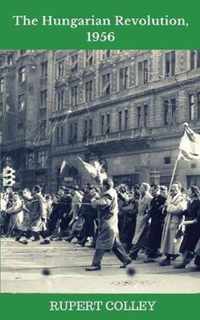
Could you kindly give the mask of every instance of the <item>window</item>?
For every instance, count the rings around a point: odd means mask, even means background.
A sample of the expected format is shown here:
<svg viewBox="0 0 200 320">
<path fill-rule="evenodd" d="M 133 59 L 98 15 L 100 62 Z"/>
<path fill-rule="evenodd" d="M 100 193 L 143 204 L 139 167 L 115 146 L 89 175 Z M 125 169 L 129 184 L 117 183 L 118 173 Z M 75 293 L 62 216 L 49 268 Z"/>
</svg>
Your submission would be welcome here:
<svg viewBox="0 0 200 320">
<path fill-rule="evenodd" d="M 5 63 L 5 56 L 0 56 L 0 67 L 4 65 Z"/>
<path fill-rule="evenodd" d="M 85 141 L 87 139 L 88 135 L 88 123 L 87 118 L 85 121 L 84 119 L 84 124 L 83 137 L 83 141 Z"/>
<path fill-rule="evenodd" d="M 86 67 L 91 66 L 94 64 L 94 52 L 89 50 L 86 50 Z"/>
<path fill-rule="evenodd" d="M 144 127 L 146 128 L 148 125 L 148 108 L 149 110 L 148 105 L 145 104 L 144 107 Z"/>
<path fill-rule="evenodd" d="M 73 86 L 71 89 L 71 105 L 73 106 L 77 106 L 78 104 L 78 86 Z"/>
<path fill-rule="evenodd" d="M 106 117 L 106 132 L 104 133 L 109 134 L 110 132 L 110 131 L 111 127 L 110 129 L 111 123 L 111 119 L 110 114 L 107 114 Z"/>
<path fill-rule="evenodd" d="M 168 125 L 169 123 L 169 101 L 168 100 L 164 100 L 164 125 Z"/>
<path fill-rule="evenodd" d="M 56 128 L 56 133 L 55 131 L 56 139 L 56 144 L 58 145 L 62 145 L 64 142 L 64 127 L 62 125 L 58 125 Z"/>
<path fill-rule="evenodd" d="M 93 122 L 91 118 L 89 119 L 85 119 L 84 122 L 83 138 L 83 141 L 87 140 L 88 138 L 92 137 L 93 131 Z"/>
<path fill-rule="evenodd" d="M 119 131 L 123 130 L 122 129 L 122 111 L 119 111 L 118 114 L 118 123 Z"/>
<path fill-rule="evenodd" d="M 171 157 L 167 156 L 168 157 L 164 157 L 164 164 L 171 164 Z"/>
<path fill-rule="evenodd" d="M 174 76 L 175 74 L 175 64 L 176 60 L 175 51 L 172 51 L 165 54 L 165 77 L 167 77 Z"/>
<path fill-rule="evenodd" d="M 78 124 L 76 121 L 74 124 L 74 141 L 76 142 L 78 139 Z"/>
<path fill-rule="evenodd" d="M 177 103 L 176 98 L 169 98 L 164 100 L 164 125 L 174 125 L 176 122 Z"/>
<path fill-rule="evenodd" d="M 47 163 L 48 157 L 47 151 L 39 151 L 38 154 L 38 164 L 40 168 L 45 168 L 47 167 Z"/>
<path fill-rule="evenodd" d="M 47 90 L 44 90 L 40 92 L 40 105 L 42 108 L 46 108 L 47 106 Z"/>
<path fill-rule="evenodd" d="M 77 142 L 78 138 L 78 122 L 72 122 L 74 123 L 70 123 L 69 130 L 69 143 L 73 143 Z"/>
<path fill-rule="evenodd" d="M 108 74 L 104 74 L 102 77 L 102 94 L 103 96 L 107 96 L 110 95 L 111 91 L 111 78 L 110 73 L 106 73 Z"/>
<path fill-rule="evenodd" d="M 63 77 L 64 75 L 64 61 L 59 61 L 57 64 L 57 77 L 58 79 Z"/>
<path fill-rule="evenodd" d="M 26 81 L 26 68 L 25 67 L 21 67 L 18 72 L 18 78 L 20 83 L 22 83 Z"/>
<path fill-rule="evenodd" d="M 73 72 L 73 73 L 78 71 L 78 54 L 75 54 L 71 56 L 71 72 Z"/>
<path fill-rule="evenodd" d="M 34 152 L 29 152 L 26 156 L 26 165 L 27 169 L 34 169 L 35 161 L 35 157 Z"/>
<path fill-rule="evenodd" d="M 148 81 L 149 76 L 148 65 L 148 60 L 144 60 L 144 61 L 138 63 L 138 83 L 141 84 L 146 84 Z"/>
<path fill-rule="evenodd" d="M 171 104 L 171 111 L 172 117 L 171 121 L 172 119 L 172 124 L 175 124 L 176 122 L 176 108 L 177 110 L 176 100 L 177 99 L 173 98 L 170 100 Z"/>
<path fill-rule="evenodd" d="M 102 53 L 102 59 L 106 59 L 111 57 L 111 50 L 103 50 Z"/>
<path fill-rule="evenodd" d="M 13 61 L 14 63 L 13 59 L 14 60 L 13 54 L 9 54 L 7 57 L 7 63 L 9 66 L 13 65 Z"/>
<path fill-rule="evenodd" d="M 200 68 L 200 50 L 191 50 L 190 53 L 190 69 L 192 70 L 198 68 Z"/>
<path fill-rule="evenodd" d="M 0 93 L 3 93 L 4 91 L 4 86 L 5 82 L 4 84 L 4 78 L 1 78 L 0 81 Z"/>
<path fill-rule="evenodd" d="M 189 120 L 194 120 L 195 118 L 195 99 L 194 94 L 190 94 L 189 97 Z"/>
<path fill-rule="evenodd" d="M 101 115 L 101 135 L 103 135 L 105 131 L 105 116 L 103 115 Z"/>
<path fill-rule="evenodd" d="M 25 98 L 24 93 L 23 95 L 19 95 L 18 98 L 18 111 L 20 112 L 24 110 L 25 106 Z"/>
<path fill-rule="evenodd" d="M 198 92 L 197 95 L 197 119 L 200 120 L 200 92 Z"/>
<path fill-rule="evenodd" d="M 123 113 L 123 111 L 119 111 L 118 114 L 118 125 L 119 131 L 124 130 L 122 129 L 127 130 L 128 128 L 128 109 L 126 109 L 126 111 L 125 109 Z M 123 116 L 124 118 L 124 123 L 123 120 Z"/>
<path fill-rule="evenodd" d="M 124 112 L 124 121 L 125 119 L 124 124 L 124 129 L 127 130 L 128 128 L 128 117 L 129 119 L 128 114 L 128 110 L 127 108 Z"/>
<path fill-rule="evenodd" d="M 63 89 L 59 89 L 56 93 L 56 110 L 59 111 L 63 110 L 64 106 L 64 94 L 65 96 L 64 87 Z"/>
<path fill-rule="evenodd" d="M 91 80 L 87 82 L 86 81 L 85 88 L 85 101 L 88 102 L 92 101 L 93 97 L 93 81 Z"/>
<path fill-rule="evenodd" d="M 48 61 L 45 61 L 41 63 L 41 78 L 46 78 L 48 74 Z"/>
<path fill-rule="evenodd" d="M 91 137 L 92 137 L 93 133 L 93 120 L 91 119 L 89 119 L 89 131 L 88 136 Z"/>
<path fill-rule="evenodd" d="M 46 137 L 46 120 L 42 120 L 40 123 L 40 133 L 39 134 L 40 140 L 44 140 Z"/>
<path fill-rule="evenodd" d="M 141 107 L 137 107 L 137 127 L 140 128 L 141 126 Z"/>
<path fill-rule="evenodd" d="M 121 68 L 119 72 L 119 84 L 120 90 L 123 90 L 128 88 L 128 67 L 123 67 L 125 68 Z"/>
</svg>

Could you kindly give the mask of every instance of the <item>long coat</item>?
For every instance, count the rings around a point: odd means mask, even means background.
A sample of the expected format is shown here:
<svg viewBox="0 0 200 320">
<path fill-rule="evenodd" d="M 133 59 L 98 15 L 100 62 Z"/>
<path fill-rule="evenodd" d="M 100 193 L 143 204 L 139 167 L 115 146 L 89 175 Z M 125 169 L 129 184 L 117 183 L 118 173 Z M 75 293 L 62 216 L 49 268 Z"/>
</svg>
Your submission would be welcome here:
<svg viewBox="0 0 200 320">
<path fill-rule="evenodd" d="M 97 208 L 98 212 L 99 223 L 98 228 L 98 234 L 96 242 L 96 249 L 111 250 L 113 246 L 115 240 L 118 236 L 118 197 L 116 192 L 114 188 L 109 189 L 109 190 L 102 194 L 102 197 L 98 200 L 96 200 L 92 201 L 92 205 Z"/>
<path fill-rule="evenodd" d="M 36 194 L 32 201 L 30 208 L 31 206 L 31 230 L 35 232 L 39 232 L 45 229 L 45 224 L 44 220 L 45 220 L 47 216 L 46 211 L 45 200 L 42 195 L 38 194 Z"/>
<path fill-rule="evenodd" d="M 186 210 L 187 206 L 187 202 L 184 196 L 180 193 L 177 193 L 173 198 L 169 197 L 166 204 L 166 209 L 167 215 L 166 215 L 162 234 L 161 245 L 161 252 L 164 254 L 168 254 L 175 255 L 179 253 L 180 246 L 182 239 L 176 239 L 176 236 L 178 229 L 179 226 L 182 221 L 183 217 L 183 212 Z"/>
<path fill-rule="evenodd" d="M 150 219 L 151 217 L 151 222 L 149 228 L 148 245 L 149 249 L 156 250 L 160 248 L 161 238 L 162 234 L 162 230 L 164 219 L 163 210 L 163 206 L 166 200 L 167 199 L 160 195 L 155 195 L 157 196 L 154 196 L 151 202 L 149 213 L 148 212 Z"/>
<path fill-rule="evenodd" d="M 24 214 L 23 209 L 23 203 L 19 196 L 17 199 L 13 201 L 12 205 L 6 211 L 7 213 L 11 215 L 10 222 L 9 221 L 10 229 L 24 230 L 23 229 L 22 227 L 23 225 Z"/>
<path fill-rule="evenodd" d="M 184 235 L 182 243 L 181 242 L 180 252 L 185 253 L 183 252 L 190 251 L 194 251 L 197 244 L 200 238 L 200 201 L 198 198 L 191 200 L 188 203 L 187 209 L 185 213 L 185 220 L 187 221 L 196 220 L 196 222 L 192 224 L 188 225 L 186 225 L 186 229 Z"/>
<path fill-rule="evenodd" d="M 138 212 L 137 216 L 135 234 L 133 240 L 133 245 L 137 245 L 141 240 L 142 236 L 143 237 L 147 224 L 148 216 L 147 214 L 149 209 L 150 209 L 150 205 L 152 198 L 153 197 L 149 194 L 151 193 L 146 192 L 144 196 L 139 199 L 138 206 Z"/>
</svg>

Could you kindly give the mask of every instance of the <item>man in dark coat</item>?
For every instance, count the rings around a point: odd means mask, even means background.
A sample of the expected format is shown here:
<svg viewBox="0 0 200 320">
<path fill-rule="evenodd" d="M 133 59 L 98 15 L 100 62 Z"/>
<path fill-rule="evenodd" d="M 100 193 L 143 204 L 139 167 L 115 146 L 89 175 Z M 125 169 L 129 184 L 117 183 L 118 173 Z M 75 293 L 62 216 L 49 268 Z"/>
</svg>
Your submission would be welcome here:
<svg viewBox="0 0 200 320">
<path fill-rule="evenodd" d="M 84 246 L 90 236 L 91 240 L 92 238 L 92 243 L 90 243 L 90 246 L 94 246 L 93 245 L 95 241 L 95 234 L 96 228 L 95 221 L 97 217 L 97 211 L 91 204 L 92 200 L 95 199 L 97 193 L 94 186 L 90 185 L 88 185 L 83 197 L 82 205 L 80 210 L 80 214 L 79 215 L 83 217 L 85 221 L 84 224 L 83 229 L 81 233 L 81 238 L 79 242 L 80 245 Z"/>
<path fill-rule="evenodd" d="M 185 268 L 187 264 L 191 261 L 194 256 L 196 246 L 200 238 L 200 191 L 198 187 L 196 186 L 191 186 L 190 191 L 190 198 L 188 202 L 186 211 L 185 212 L 185 221 L 181 224 L 186 226 L 185 227 L 185 231 L 182 243 L 181 242 L 180 252 L 182 255 L 182 261 L 174 266 L 176 267 L 174 268 Z"/>
<path fill-rule="evenodd" d="M 160 187 L 157 185 L 153 185 L 151 188 L 151 193 L 153 197 L 150 204 L 150 209 L 148 213 L 150 221 L 149 227 L 149 231 L 147 241 L 146 258 L 144 261 L 145 263 L 154 262 L 154 259 L 161 255 L 159 252 L 159 250 L 161 242 L 162 230 L 164 221 L 164 217 L 163 210 L 166 199 L 167 198 L 160 194 Z"/>
<path fill-rule="evenodd" d="M 67 228 L 69 223 L 71 219 L 71 216 L 69 215 L 71 208 L 71 196 L 67 189 L 66 194 L 64 188 L 60 188 L 57 193 L 55 198 L 53 202 L 52 212 L 49 219 L 47 227 L 47 229 L 42 235 L 44 239 L 41 243 L 42 244 L 47 244 L 51 243 L 49 237 L 52 236 L 56 229 L 58 224 L 59 223 L 61 235 L 62 236 Z M 60 237 L 57 238 L 60 239 Z"/>
<path fill-rule="evenodd" d="M 113 182 L 110 178 L 103 180 L 103 192 L 102 196 L 98 199 L 91 201 L 94 207 L 98 208 L 99 213 L 99 217 L 98 234 L 96 242 L 96 248 L 91 266 L 86 268 L 86 271 L 95 271 L 101 269 L 101 262 L 105 252 L 112 249 L 115 254 L 119 260 L 123 262 L 123 266 L 121 267 L 126 267 L 132 261 L 126 253 L 122 245 L 119 240 L 118 233 L 118 201 L 117 194 L 113 186 Z"/>
</svg>

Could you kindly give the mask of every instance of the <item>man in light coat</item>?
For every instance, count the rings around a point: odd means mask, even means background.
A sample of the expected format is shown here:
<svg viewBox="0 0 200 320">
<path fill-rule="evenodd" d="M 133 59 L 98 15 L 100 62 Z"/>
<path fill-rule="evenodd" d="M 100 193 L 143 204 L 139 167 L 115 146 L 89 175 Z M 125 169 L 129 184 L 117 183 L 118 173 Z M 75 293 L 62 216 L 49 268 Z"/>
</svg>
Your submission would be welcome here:
<svg viewBox="0 0 200 320">
<path fill-rule="evenodd" d="M 183 218 L 183 214 L 187 207 L 187 201 L 185 196 L 181 192 L 179 184 L 173 184 L 171 188 L 170 193 L 166 202 L 166 215 L 162 234 L 161 245 L 161 251 L 166 257 L 160 261 L 160 266 L 167 266 L 171 264 L 171 260 L 175 258 L 178 254 L 181 243 L 182 238 L 176 239 L 177 232 L 180 224 L 181 224 Z"/>
<path fill-rule="evenodd" d="M 130 252 L 130 257 L 134 260 L 136 260 L 138 253 L 144 246 L 146 238 L 148 227 L 148 221 L 149 219 L 148 212 L 150 208 L 150 202 L 151 204 L 152 197 L 150 193 L 150 185 L 147 183 L 142 183 L 140 189 L 140 197 L 138 203 L 138 212 L 136 220 L 136 225 L 135 234 L 132 243 L 132 248 Z"/>
<path fill-rule="evenodd" d="M 32 236 L 31 240 L 34 241 L 36 241 L 40 239 L 41 232 L 45 230 L 46 228 L 46 223 L 47 215 L 46 211 L 45 200 L 41 192 L 41 188 L 39 185 L 35 185 L 32 192 L 33 194 L 33 198 L 31 202 L 30 210 L 31 212 L 31 230 Z"/>
<path fill-rule="evenodd" d="M 112 250 L 120 261 L 123 262 L 122 267 L 126 267 L 132 261 L 126 253 L 122 245 L 119 240 L 118 231 L 118 199 L 117 194 L 113 186 L 113 182 L 110 178 L 103 180 L 103 192 L 102 196 L 98 199 L 93 200 L 92 203 L 93 207 L 97 208 L 99 213 L 98 222 L 98 234 L 96 242 L 96 248 L 91 266 L 86 268 L 86 271 L 95 271 L 101 269 L 101 262 L 105 252 L 112 249 Z"/>
</svg>

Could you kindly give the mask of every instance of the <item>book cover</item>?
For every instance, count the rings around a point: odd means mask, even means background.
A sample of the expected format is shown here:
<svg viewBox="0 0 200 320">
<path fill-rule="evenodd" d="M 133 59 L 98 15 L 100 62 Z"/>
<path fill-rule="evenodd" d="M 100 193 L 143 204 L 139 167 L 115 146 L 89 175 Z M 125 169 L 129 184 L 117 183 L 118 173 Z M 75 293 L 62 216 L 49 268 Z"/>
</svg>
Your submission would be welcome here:
<svg viewBox="0 0 200 320">
<path fill-rule="evenodd" d="M 1 42 L 0 47 L 0 260 L 0 302 L 2 313 L 8 320 L 18 315 L 22 319 L 39 317 L 78 320 L 82 318 L 114 319 L 135 317 L 141 319 L 158 319 L 173 317 L 190 318 L 192 312 L 196 312 L 200 288 L 200 198 L 200 53 L 198 37 L 199 22 L 197 6 L 193 2 L 181 4 L 170 1 L 163 3 L 157 1 L 137 3 L 127 0 L 118 4 L 115 0 L 97 2 L 91 1 L 68 3 L 62 0 L 56 2 L 44 0 L 40 1 L 4 3 L 0 13 Z"/>
</svg>

